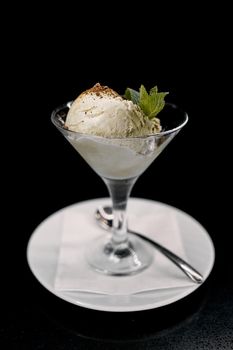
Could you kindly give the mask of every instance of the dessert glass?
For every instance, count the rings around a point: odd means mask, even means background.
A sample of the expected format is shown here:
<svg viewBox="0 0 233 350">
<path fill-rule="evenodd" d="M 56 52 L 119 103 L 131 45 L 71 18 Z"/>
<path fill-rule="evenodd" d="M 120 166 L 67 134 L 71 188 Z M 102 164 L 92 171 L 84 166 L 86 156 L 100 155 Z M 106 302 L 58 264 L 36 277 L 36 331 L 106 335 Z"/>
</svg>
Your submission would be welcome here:
<svg viewBox="0 0 233 350">
<path fill-rule="evenodd" d="M 150 165 L 154 160 L 183 127 L 188 122 L 188 117 L 186 113 L 173 104 L 166 104 L 163 110 L 159 115 L 162 127 L 162 131 L 158 133 L 144 137 L 114 138 L 109 138 L 92 135 L 84 134 L 68 130 L 65 126 L 65 120 L 71 104 L 70 102 L 59 107 L 52 112 L 52 122 L 69 142 L 92 168 L 104 181 L 108 189 L 111 198 L 114 217 L 113 224 L 113 229 L 110 237 L 105 233 L 96 240 L 91 240 L 86 249 L 86 255 L 88 262 L 96 271 L 112 275 L 128 275 L 139 272 L 147 267 L 151 264 L 153 255 L 153 249 L 149 244 L 138 237 L 127 234 L 127 221 L 126 212 L 128 199 L 131 191 L 137 179 Z"/>
</svg>

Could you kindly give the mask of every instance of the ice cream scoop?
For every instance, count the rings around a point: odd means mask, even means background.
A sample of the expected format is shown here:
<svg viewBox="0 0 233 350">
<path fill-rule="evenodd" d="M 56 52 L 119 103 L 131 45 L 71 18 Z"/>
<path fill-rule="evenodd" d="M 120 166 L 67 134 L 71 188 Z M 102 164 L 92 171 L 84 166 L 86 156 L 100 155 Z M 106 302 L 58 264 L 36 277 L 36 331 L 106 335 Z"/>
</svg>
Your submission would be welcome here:
<svg viewBox="0 0 233 350">
<path fill-rule="evenodd" d="M 90 89 L 83 92 L 72 104 L 66 119 L 65 125 L 69 130 L 85 134 L 93 135 L 110 138 L 123 138 L 130 137 L 145 136 L 159 132 L 161 129 L 160 122 L 158 118 L 149 119 L 143 112 L 139 105 L 136 104 L 129 100 L 127 100 L 122 97 L 116 92 L 106 86 L 102 86 L 98 83 Z"/>
</svg>

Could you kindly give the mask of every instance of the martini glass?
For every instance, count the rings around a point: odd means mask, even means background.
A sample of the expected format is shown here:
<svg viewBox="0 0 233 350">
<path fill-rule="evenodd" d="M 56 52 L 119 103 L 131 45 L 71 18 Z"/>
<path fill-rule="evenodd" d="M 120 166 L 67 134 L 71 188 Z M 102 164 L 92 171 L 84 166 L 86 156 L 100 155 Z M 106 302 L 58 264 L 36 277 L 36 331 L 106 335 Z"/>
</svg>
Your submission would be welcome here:
<svg viewBox="0 0 233 350">
<path fill-rule="evenodd" d="M 126 212 L 128 199 L 131 191 L 137 179 L 150 165 L 187 122 L 188 118 L 187 114 L 172 104 L 166 104 L 162 112 L 160 112 L 159 117 L 163 128 L 161 132 L 143 137 L 117 138 L 107 138 L 70 131 L 65 126 L 65 122 L 71 103 L 67 103 L 54 110 L 52 114 L 52 121 L 57 128 L 91 167 L 104 181 L 108 189 L 111 198 L 114 217 L 112 233 L 110 237 L 105 234 L 97 239 L 90 240 L 86 250 L 86 255 L 88 262 L 96 271 L 112 275 L 128 275 L 139 272 L 147 267 L 151 264 L 153 255 L 153 248 L 147 243 L 138 237 L 127 234 L 127 221 Z"/>
</svg>

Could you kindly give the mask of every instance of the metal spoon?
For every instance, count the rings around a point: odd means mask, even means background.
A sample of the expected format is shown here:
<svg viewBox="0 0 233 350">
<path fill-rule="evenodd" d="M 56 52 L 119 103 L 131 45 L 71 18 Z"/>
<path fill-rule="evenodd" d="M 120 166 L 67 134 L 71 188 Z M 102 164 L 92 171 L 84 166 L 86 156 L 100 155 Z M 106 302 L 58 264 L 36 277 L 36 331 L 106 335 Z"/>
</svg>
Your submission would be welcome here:
<svg viewBox="0 0 233 350">
<path fill-rule="evenodd" d="M 150 243 L 169 259 L 178 267 L 194 282 L 200 284 L 203 280 L 203 276 L 189 264 L 179 257 L 166 248 L 161 245 L 155 241 L 141 234 L 128 229 L 128 232 L 137 236 Z M 102 227 L 106 230 L 112 230 L 113 218 L 112 208 L 108 206 L 104 206 L 106 207 L 99 207 L 96 212 L 95 215 L 97 220 L 101 226 Z"/>
</svg>

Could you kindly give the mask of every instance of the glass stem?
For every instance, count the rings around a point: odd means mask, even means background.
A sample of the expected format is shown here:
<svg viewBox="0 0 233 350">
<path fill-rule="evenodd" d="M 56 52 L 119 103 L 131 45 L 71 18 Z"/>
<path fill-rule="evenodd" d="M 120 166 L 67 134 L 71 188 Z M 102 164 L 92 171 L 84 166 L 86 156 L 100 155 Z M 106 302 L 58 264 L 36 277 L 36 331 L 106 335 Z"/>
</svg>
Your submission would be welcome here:
<svg viewBox="0 0 233 350">
<path fill-rule="evenodd" d="M 134 178 L 118 180 L 112 179 L 103 178 L 104 181 L 109 191 L 110 196 L 112 200 L 112 206 L 114 218 L 113 221 L 113 228 L 112 243 L 116 245 L 120 245 L 120 244 L 128 242 L 127 225 L 126 212 L 128 199 L 132 189 L 138 177 L 134 177 Z"/>
</svg>

